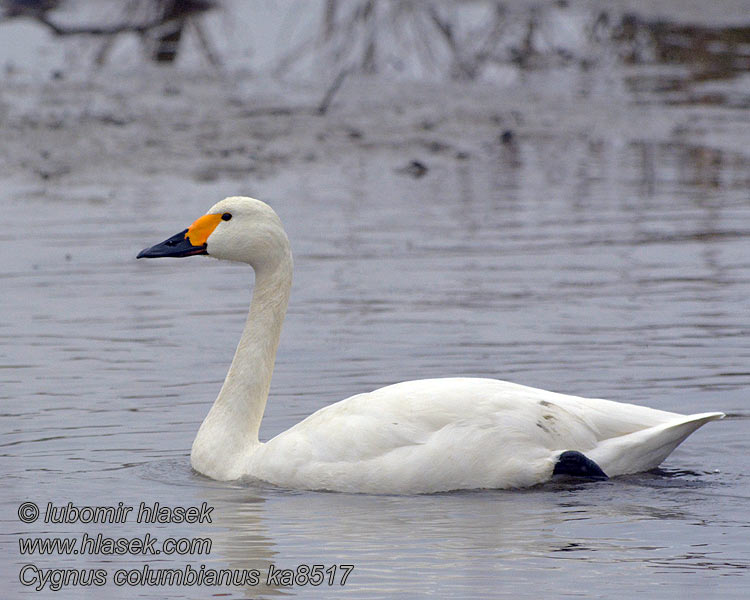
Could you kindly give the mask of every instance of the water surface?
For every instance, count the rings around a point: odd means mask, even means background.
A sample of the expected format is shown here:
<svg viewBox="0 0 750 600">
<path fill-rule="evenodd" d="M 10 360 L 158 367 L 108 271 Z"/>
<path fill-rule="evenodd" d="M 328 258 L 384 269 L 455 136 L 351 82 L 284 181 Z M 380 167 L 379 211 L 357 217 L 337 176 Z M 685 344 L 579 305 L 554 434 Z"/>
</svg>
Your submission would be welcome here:
<svg viewBox="0 0 750 600">
<path fill-rule="evenodd" d="M 377 101 L 378 83 L 353 82 L 334 113 L 321 118 L 303 110 L 275 116 L 252 116 L 253 96 L 228 97 L 205 76 L 169 76 L 181 92 L 164 94 L 162 75 L 103 74 L 91 84 L 10 85 L 9 98 L 22 99 L 6 112 L 3 196 L 0 345 L 2 417 L 2 577 L 14 597 L 96 597 L 102 590 L 71 586 L 55 594 L 15 584 L 22 565 L 75 569 L 177 568 L 258 569 L 354 564 L 345 586 L 104 587 L 110 598 L 299 597 L 385 598 L 432 595 L 439 597 L 745 598 L 749 590 L 747 436 L 750 347 L 747 328 L 750 290 L 747 111 L 733 106 L 662 102 L 650 90 L 606 87 L 609 73 L 539 74 L 504 90 L 481 85 L 395 86 Z M 266 440 L 322 407 L 349 395 L 405 379 L 458 375 L 496 377 L 556 391 L 637 403 L 680 412 L 725 411 L 729 417 L 699 430 L 656 471 L 600 483 L 552 484 L 525 491 L 482 491 L 399 497 L 289 491 L 247 482 L 215 483 L 190 471 L 188 453 L 193 437 L 221 384 L 245 318 L 252 282 L 251 269 L 201 258 L 135 262 L 137 251 L 181 230 L 222 196 L 249 193 L 272 203 L 288 229 L 295 256 L 295 279 L 262 434 Z M 212 524 L 23 524 L 16 514 L 20 502 L 95 505 L 213 505 Z M 83 535 L 212 538 L 212 550 L 206 556 L 20 556 L 18 537 Z M 102 119 L 126 89 L 137 89 L 129 105 L 135 120 L 117 126 Z M 421 178 L 409 174 L 413 159 L 429 167 Z M 746 85 L 728 80 L 729 97 L 747 92 Z M 81 94 L 95 97 L 98 110 L 81 109 Z M 619 74 L 637 79 L 645 73 L 636 65 Z M 571 97 L 560 99 L 558 82 L 565 81 Z"/>
</svg>

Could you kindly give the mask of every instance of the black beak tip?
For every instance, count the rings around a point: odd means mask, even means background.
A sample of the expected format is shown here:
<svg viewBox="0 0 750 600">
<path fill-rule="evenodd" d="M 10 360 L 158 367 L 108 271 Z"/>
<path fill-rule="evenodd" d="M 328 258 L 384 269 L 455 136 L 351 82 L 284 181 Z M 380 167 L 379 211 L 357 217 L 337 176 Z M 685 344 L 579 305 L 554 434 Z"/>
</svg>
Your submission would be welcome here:
<svg viewBox="0 0 750 600">
<path fill-rule="evenodd" d="M 139 252 L 136 258 L 138 259 L 145 258 L 155 258 L 169 255 L 168 252 L 169 248 L 165 246 L 165 242 L 144 249 Z"/>
<path fill-rule="evenodd" d="M 206 244 L 199 246 L 193 246 L 186 236 L 187 230 L 185 230 L 160 243 L 140 251 L 136 258 L 184 257 L 203 254 L 207 254 Z"/>
</svg>

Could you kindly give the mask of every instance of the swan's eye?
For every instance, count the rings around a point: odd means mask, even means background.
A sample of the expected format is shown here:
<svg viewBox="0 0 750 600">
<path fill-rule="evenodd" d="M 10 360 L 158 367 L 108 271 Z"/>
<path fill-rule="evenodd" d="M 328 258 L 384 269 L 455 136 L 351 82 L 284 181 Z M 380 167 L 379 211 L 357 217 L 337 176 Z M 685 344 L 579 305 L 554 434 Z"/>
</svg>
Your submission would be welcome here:
<svg viewBox="0 0 750 600">
<path fill-rule="evenodd" d="M 227 213 L 222 214 L 221 218 L 225 221 L 229 221 L 232 217 L 232 214 L 227 212 Z"/>
</svg>

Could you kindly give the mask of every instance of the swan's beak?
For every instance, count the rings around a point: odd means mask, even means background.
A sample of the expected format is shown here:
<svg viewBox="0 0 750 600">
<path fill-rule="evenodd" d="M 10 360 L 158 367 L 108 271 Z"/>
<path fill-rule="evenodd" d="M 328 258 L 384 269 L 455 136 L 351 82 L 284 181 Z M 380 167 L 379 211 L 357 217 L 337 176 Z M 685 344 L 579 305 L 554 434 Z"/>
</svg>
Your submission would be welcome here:
<svg viewBox="0 0 750 600">
<path fill-rule="evenodd" d="M 199 218 L 187 229 L 160 243 L 143 250 L 138 254 L 136 258 L 182 257 L 207 254 L 207 242 L 208 238 L 221 221 L 221 214 L 208 214 Z"/>
<path fill-rule="evenodd" d="M 194 246 L 187 235 L 188 231 L 187 229 L 182 232 L 177 234 L 162 242 L 141 251 L 137 256 L 138 259 L 143 258 L 170 257 L 183 257 L 202 254 L 207 254 L 206 245 Z"/>
</svg>

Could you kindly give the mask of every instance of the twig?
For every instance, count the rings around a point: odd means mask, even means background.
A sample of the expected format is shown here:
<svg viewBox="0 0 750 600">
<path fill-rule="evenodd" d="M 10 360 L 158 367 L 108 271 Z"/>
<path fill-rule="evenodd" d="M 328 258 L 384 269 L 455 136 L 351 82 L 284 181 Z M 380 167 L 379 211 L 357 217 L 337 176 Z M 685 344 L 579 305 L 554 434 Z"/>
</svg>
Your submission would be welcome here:
<svg viewBox="0 0 750 600">
<path fill-rule="evenodd" d="M 451 24 L 443 20 L 438 13 L 434 5 L 429 5 L 427 9 L 428 15 L 435 26 L 442 35 L 446 42 L 449 48 L 453 54 L 455 66 L 461 75 L 469 79 L 473 79 L 476 74 L 474 69 L 462 58 L 460 49 L 453 32 Z"/>
<path fill-rule="evenodd" d="M 59 36 L 74 35 L 93 35 L 100 36 L 113 35 L 130 32 L 139 33 L 144 33 L 151 29 L 158 27 L 164 24 L 164 19 L 158 19 L 142 23 L 128 23 L 110 26 L 93 26 L 71 27 L 60 26 L 52 21 L 45 15 L 40 15 L 36 17 L 39 22 L 51 29 L 54 34 Z"/>
<path fill-rule="evenodd" d="M 342 85 L 345 79 L 352 71 L 352 67 L 346 67 L 338 74 L 326 92 L 317 109 L 318 115 L 324 115 L 327 111 L 336 93 Z"/>
<path fill-rule="evenodd" d="M 330 40 L 333 35 L 335 29 L 337 6 L 337 0 L 326 0 L 324 11 L 323 26 L 323 40 Z"/>
<path fill-rule="evenodd" d="M 212 66 L 219 69 L 222 65 L 217 53 L 212 46 L 200 22 L 194 19 L 189 19 L 188 23 L 192 25 L 200 44 L 207 59 Z"/>
</svg>

